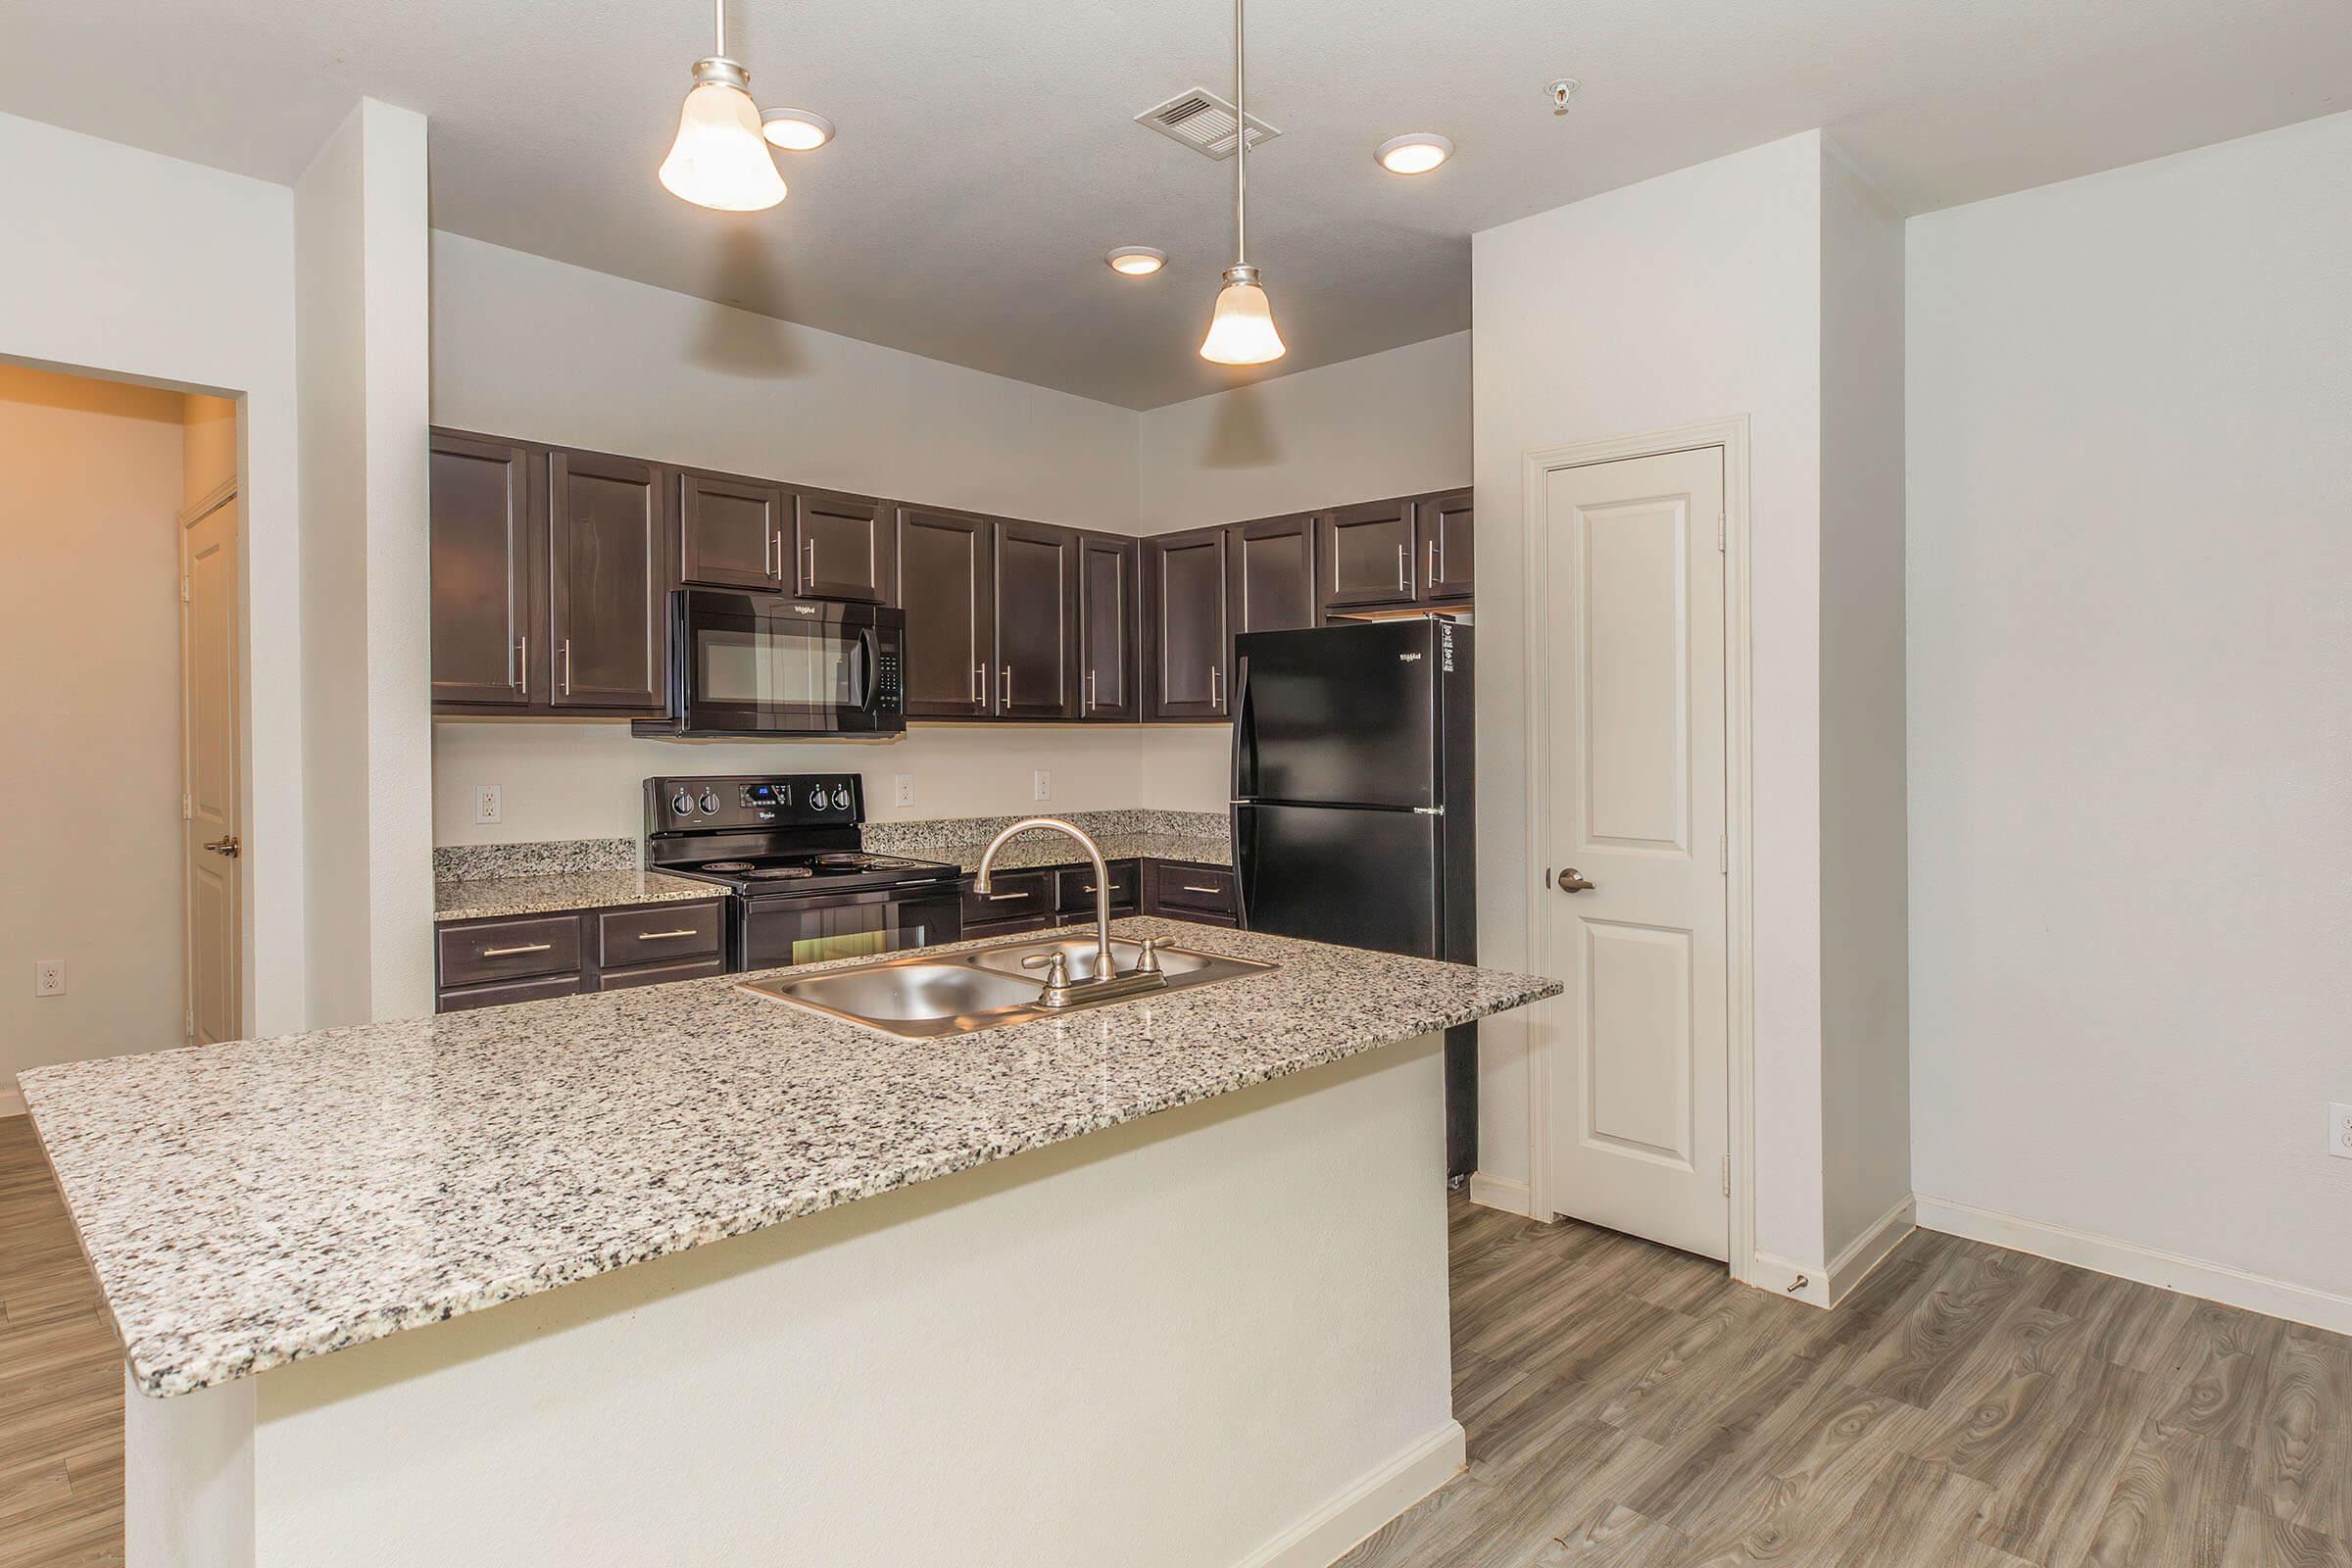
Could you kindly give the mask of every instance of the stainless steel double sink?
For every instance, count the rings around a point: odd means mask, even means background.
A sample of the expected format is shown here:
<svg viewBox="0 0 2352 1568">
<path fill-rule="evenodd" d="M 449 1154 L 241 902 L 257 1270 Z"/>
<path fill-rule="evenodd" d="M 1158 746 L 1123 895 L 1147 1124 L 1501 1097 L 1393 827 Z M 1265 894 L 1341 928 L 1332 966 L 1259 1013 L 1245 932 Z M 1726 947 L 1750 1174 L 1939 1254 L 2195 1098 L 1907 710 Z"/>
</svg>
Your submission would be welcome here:
<svg viewBox="0 0 2352 1568">
<path fill-rule="evenodd" d="M 741 990 L 907 1039 L 926 1039 L 964 1034 L 1238 978 L 1272 970 L 1276 965 L 1160 945 L 1155 955 L 1166 985 L 1142 992 L 1128 990 L 1097 1000 L 1083 997 L 1083 983 L 1094 978 L 1098 951 L 1094 936 L 1028 937 L 993 947 L 951 953 L 922 952 L 810 974 L 743 982 Z M 1060 953 L 1078 995 L 1060 1005 L 1044 1005 L 1040 974 L 1045 959 Z M 1143 955 L 1140 943 L 1114 938 L 1111 961 L 1122 975 L 1134 968 Z"/>
</svg>

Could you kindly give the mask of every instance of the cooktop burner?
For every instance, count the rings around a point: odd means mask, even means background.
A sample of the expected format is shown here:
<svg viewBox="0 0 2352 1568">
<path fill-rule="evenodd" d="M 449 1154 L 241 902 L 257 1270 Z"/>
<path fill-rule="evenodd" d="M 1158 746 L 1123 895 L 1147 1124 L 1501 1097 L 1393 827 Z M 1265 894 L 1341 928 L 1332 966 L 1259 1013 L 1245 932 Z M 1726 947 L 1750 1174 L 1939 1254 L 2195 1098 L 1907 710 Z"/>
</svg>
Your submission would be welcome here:
<svg viewBox="0 0 2352 1568">
<path fill-rule="evenodd" d="M 752 862 L 741 860 L 721 860 L 705 863 L 700 869 L 711 872 L 743 872 L 753 869 Z"/>
<path fill-rule="evenodd" d="M 807 865 L 774 865 L 748 869 L 741 873 L 749 880 L 782 880 L 808 878 L 814 875 L 814 871 Z M 716 867 L 705 867 L 711 870 Z"/>
</svg>

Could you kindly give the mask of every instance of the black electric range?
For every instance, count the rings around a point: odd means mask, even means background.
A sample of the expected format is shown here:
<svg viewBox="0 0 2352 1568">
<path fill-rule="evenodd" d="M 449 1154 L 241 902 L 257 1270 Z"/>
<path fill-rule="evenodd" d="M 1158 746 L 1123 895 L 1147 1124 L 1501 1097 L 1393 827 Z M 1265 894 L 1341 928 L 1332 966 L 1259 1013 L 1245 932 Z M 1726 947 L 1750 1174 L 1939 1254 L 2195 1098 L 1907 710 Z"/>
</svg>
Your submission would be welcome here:
<svg viewBox="0 0 2352 1568">
<path fill-rule="evenodd" d="M 956 940 L 960 936 L 959 866 L 864 852 L 861 845 L 862 783 L 856 774 L 661 777 L 645 780 L 646 865 L 667 873 L 706 880 L 728 890 L 726 957 L 731 971 L 759 970 L 843 957 L 867 956 Z"/>
</svg>

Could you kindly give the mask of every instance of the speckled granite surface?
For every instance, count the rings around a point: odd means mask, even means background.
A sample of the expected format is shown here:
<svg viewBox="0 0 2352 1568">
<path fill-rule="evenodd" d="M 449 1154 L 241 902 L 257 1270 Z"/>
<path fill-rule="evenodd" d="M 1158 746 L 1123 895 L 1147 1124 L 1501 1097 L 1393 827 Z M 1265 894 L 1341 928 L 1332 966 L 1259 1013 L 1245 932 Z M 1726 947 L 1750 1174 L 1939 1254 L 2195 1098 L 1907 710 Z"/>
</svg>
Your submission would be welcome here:
<svg viewBox="0 0 2352 1568">
<path fill-rule="evenodd" d="M 1233 864 L 1228 818 L 1210 813 L 1147 810 L 1073 812 L 1063 818 L 1093 835 L 1107 860 L 1147 858 L 1226 866 Z M 988 841 L 1019 817 L 948 819 L 864 825 L 866 847 L 876 851 L 957 864 L 967 872 L 975 872 Z M 1084 853 L 1065 836 L 1039 830 L 1008 842 L 997 864 L 1006 869 L 1082 864 Z"/>
<path fill-rule="evenodd" d="M 615 906 L 666 903 L 725 897 L 726 889 L 713 883 L 631 867 L 625 869 L 543 875 L 519 875 L 435 881 L 435 920 L 440 922 L 488 917 L 514 916 Z"/>
<path fill-rule="evenodd" d="M 438 847 L 432 852 L 436 881 L 555 875 L 631 870 L 641 864 L 642 851 L 638 840 L 621 838 Z"/>
<path fill-rule="evenodd" d="M 165 1396 L 219 1384 L 1241 1089 L 1555 994 L 1556 983 L 1532 977 L 1151 919 L 1129 919 L 1117 929 L 1281 964 L 1276 971 L 943 1041 L 900 1042 L 735 990 L 730 979 L 686 982 L 390 1023 L 30 1069 L 20 1080 L 142 1392 Z"/>
</svg>

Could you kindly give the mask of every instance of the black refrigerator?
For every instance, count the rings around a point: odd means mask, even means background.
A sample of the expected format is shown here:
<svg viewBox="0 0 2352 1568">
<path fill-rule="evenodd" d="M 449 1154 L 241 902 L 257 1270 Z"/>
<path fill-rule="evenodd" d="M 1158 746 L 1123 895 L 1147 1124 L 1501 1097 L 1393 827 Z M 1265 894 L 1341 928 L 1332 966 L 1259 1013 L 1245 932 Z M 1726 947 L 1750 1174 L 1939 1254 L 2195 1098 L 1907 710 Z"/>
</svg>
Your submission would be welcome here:
<svg viewBox="0 0 2352 1568">
<path fill-rule="evenodd" d="M 1473 639 L 1469 625 L 1430 617 L 1244 634 L 1236 642 L 1231 810 L 1242 923 L 1250 930 L 1419 956 L 1475 962 Z M 1447 1031 L 1446 1053 L 1447 1169 L 1450 1178 L 1467 1177 L 1477 1157 L 1475 1025 Z"/>
</svg>

